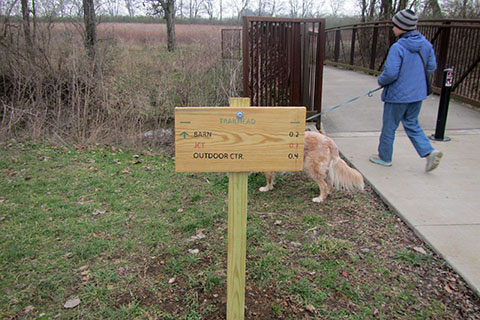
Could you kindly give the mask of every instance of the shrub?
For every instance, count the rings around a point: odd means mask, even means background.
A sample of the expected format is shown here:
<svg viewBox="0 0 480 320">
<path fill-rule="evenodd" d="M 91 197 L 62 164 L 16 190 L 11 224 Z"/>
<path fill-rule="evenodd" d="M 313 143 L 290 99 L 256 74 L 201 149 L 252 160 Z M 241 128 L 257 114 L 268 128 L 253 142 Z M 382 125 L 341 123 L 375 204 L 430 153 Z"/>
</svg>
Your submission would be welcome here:
<svg viewBox="0 0 480 320">
<path fill-rule="evenodd" d="M 140 141 L 143 132 L 171 126 L 176 106 L 188 106 L 227 105 L 229 95 L 238 93 L 240 61 L 228 66 L 221 62 L 220 41 L 220 27 L 204 26 L 182 26 L 178 33 L 180 42 L 176 52 L 170 53 L 166 51 L 162 25 L 129 24 L 127 29 L 123 24 L 106 24 L 99 29 L 98 53 L 94 61 L 90 61 L 82 42 L 81 27 L 73 23 L 65 24 L 59 23 L 53 24 L 43 23 L 31 48 L 25 45 L 19 30 L 12 25 L 4 27 L 7 37 L 1 39 L 3 46 L 0 46 L 0 132 L 3 137 L 26 136 L 37 138 L 53 138 L 68 142 L 101 142 L 134 143 Z"/>
</svg>

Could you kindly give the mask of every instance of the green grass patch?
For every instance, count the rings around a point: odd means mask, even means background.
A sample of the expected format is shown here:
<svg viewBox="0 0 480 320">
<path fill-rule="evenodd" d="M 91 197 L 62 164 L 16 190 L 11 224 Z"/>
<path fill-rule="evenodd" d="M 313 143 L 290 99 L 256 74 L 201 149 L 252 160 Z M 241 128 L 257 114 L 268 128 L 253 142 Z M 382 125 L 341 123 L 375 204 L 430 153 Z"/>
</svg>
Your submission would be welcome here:
<svg viewBox="0 0 480 320">
<path fill-rule="evenodd" d="M 0 319 L 220 319 L 225 317 L 227 248 L 228 176 L 222 173 L 200 174 L 175 174 L 173 159 L 161 152 L 150 150 L 119 149 L 107 146 L 59 147 L 45 144 L 11 142 L 0 147 Z M 436 256 L 416 252 L 412 248 L 424 245 L 386 207 L 370 189 L 364 194 L 334 193 L 322 204 L 310 202 L 319 190 L 301 173 L 278 175 L 276 189 L 264 194 L 257 191 L 265 182 L 262 174 L 254 173 L 249 176 L 249 206 L 247 233 L 247 271 L 246 284 L 247 318 L 266 318 L 274 315 L 281 319 L 322 318 L 364 319 L 373 317 L 388 318 L 434 318 L 451 319 L 460 312 L 468 317 L 478 305 L 478 300 L 457 276 Z M 73 309 L 64 308 L 65 301 L 78 297 L 81 303 Z M 445 290 L 446 280 L 449 287 L 454 295 Z"/>
</svg>

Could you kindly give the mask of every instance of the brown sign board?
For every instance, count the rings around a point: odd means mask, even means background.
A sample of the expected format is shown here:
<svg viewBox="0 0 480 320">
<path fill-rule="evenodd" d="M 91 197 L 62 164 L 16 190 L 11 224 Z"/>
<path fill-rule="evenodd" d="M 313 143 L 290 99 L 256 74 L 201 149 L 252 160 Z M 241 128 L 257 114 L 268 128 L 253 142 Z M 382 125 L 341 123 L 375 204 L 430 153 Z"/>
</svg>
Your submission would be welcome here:
<svg viewBox="0 0 480 320">
<path fill-rule="evenodd" d="M 299 171 L 303 169 L 303 157 L 306 107 L 176 107 L 175 112 L 175 159 L 177 172 L 239 172 L 262 171 Z"/>
</svg>

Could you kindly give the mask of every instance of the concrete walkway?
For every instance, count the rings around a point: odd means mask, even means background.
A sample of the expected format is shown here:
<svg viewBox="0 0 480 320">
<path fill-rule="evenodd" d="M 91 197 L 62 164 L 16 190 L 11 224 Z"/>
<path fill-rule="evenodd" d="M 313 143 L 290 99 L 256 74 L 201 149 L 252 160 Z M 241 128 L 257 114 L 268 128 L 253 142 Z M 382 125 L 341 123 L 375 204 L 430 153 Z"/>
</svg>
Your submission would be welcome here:
<svg viewBox="0 0 480 320">
<path fill-rule="evenodd" d="M 364 97 L 322 116 L 322 128 L 337 144 L 342 153 L 364 176 L 389 206 L 427 243 L 457 271 L 479 296 L 480 293 L 480 113 L 461 103 L 450 100 L 445 136 L 451 138 L 450 142 L 431 141 L 434 148 L 443 151 L 444 155 L 439 167 L 430 173 L 425 173 L 425 159 L 420 159 L 400 124 L 394 146 L 393 166 L 388 168 L 371 163 L 368 159 L 370 155 L 377 152 L 383 107 L 380 97 L 381 91 L 377 91 L 372 97 Z M 327 109 L 378 87 L 375 77 L 360 73 L 326 66 L 324 71 L 323 94 L 323 110 Z M 433 94 L 424 101 L 420 117 L 421 125 L 428 137 L 435 132 L 439 100 L 439 96 Z"/>
</svg>

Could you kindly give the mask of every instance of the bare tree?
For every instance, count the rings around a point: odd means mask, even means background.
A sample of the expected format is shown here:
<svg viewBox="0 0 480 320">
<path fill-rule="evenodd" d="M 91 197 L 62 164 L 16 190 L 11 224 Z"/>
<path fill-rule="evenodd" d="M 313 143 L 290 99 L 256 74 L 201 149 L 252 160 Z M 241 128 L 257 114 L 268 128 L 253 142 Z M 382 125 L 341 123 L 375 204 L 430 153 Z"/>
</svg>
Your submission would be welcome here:
<svg viewBox="0 0 480 320">
<path fill-rule="evenodd" d="M 259 16 L 275 16 L 279 14 L 283 9 L 283 0 L 256 0 L 256 7 L 254 10 L 255 14 Z M 308 1 L 312 1 L 314 0 L 310 0 Z"/>
<path fill-rule="evenodd" d="M 313 16 L 314 2 L 313 0 L 290 0 L 288 1 L 290 12 L 291 13 L 289 13 L 291 17 L 303 17 L 301 18 L 309 17 Z M 344 1 L 342 0 L 332 0 L 335 1 Z"/>
<path fill-rule="evenodd" d="M 124 3 L 127 10 L 129 16 L 131 17 L 135 16 L 136 11 L 138 10 L 140 5 L 138 1 L 134 0 L 124 0 Z"/>
<path fill-rule="evenodd" d="M 191 19 L 197 19 L 203 7 L 203 0 L 189 0 L 189 18 Z"/>
<path fill-rule="evenodd" d="M 204 0 L 203 3 L 203 8 L 207 14 L 210 20 L 212 20 L 214 16 L 214 0 Z"/>
<path fill-rule="evenodd" d="M 292 17 L 298 17 L 299 11 L 300 13 L 300 4 L 298 0 L 290 0 L 288 1 L 289 5 L 289 11 L 290 9 L 289 15 Z"/>
<path fill-rule="evenodd" d="M 93 60 L 95 60 L 96 52 L 97 38 L 95 13 L 94 0 L 83 0 L 84 17 L 85 29 L 85 46 L 87 50 L 89 57 Z"/>
<path fill-rule="evenodd" d="M 369 17 L 369 20 L 371 20 L 375 19 L 376 15 L 377 8 L 375 0 L 370 0 L 370 5 L 368 17 Z"/>
<path fill-rule="evenodd" d="M 326 9 L 327 5 L 326 4 L 326 0 L 317 0 L 315 2 L 313 10 L 314 10 L 313 15 L 313 17 L 319 18 L 324 16 L 328 13 Z"/>
<path fill-rule="evenodd" d="M 69 15 L 69 13 L 68 4 L 63 0 L 58 0 L 56 3 L 55 7 L 55 11 L 57 15 L 61 17 L 65 17 Z"/>
<path fill-rule="evenodd" d="M 396 8 L 395 12 L 398 12 L 399 11 L 407 8 L 408 0 L 399 0 L 397 4 L 397 8 Z"/>
<path fill-rule="evenodd" d="M 30 19 L 31 9 L 30 11 L 28 0 L 21 0 L 21 8 L 23 19 L 23 30 L 25 41 L 27 48 L 31 50 L 33 45 L 33 43 L 31 31 Z M 32 2 L 33 7 L 34 6 L 34 2 Z"/>
<path fill-rule="evenodd" d="M 118 0 L 103 0 L 102 3 L 102 7 L 107 14 L 111 16 L 115 16 L 119 15 L 120 4 Z"/>
<path fill-rule="evenodd" d="M 468 5 L 466 12 L 466 17 L 473 18 L 478 18 L 480 15 L 480 2 L 477 0 L 464 0 L 464 2 L 469 3 L 469 7 Z"/>
<path fill-rule="evenodd" d="M 442 17 L 442 13 L 441 9 L 437 0 L 425 0 L 424 15 L 426 15 L 433 18 L 440 18 Z"/>
<path fill-rule="evenodd" d="M 4 1 L 0 2 L 0 15 L 2 16 L 2 20 L 6 21 L 10 17 L 13 15 L 19 15 L 20 13 L 18 6 L 18 0 L 6 0 L 8 1 Z"/>
<path fill-rule="evenodd" d="M 381 0 L 380 10 L 380 14 L 379 19 L 382 20 L 388 20 L 393 16 L 393 12 L 392 7 L 393 9 L 392 0 Z"/>
<path fill-rule="evenodd" d="M 313 16 L 313 12 L 314 2 L 313 0 L 302 0 L 302 4 L 301 15 L 302 18 L 311 17 Z"/>
<path fill-rule="evenodd" d="M 84 12 L 83 5 L 83 0 L 80 1 L 74 0 L 67 2 L 69 13 L 68 15 L 81 16 L 83 16 Z"/>
<path fill-rule="evenodd" d="M 184 0 L 179 0 L 176 5 L 176 14 L 178 18 L 179 16 L 181 20 L 182 19 L 184 18 L 184 10 L 185 6 L 184 4 Z"/>
<path fill-rule="evenodd" d="M 152 10 L 154 15 L 159 15 L 163 16 L 166 21 L 167 27 L 167 45 L 168 51 L 172 52 L 175 51 L 176 46 L 175 29 L 175 0 L 147 0 L 151 5 Z"/>
<path fill-rule="evenodd" d="M 444 8 L 446 13 L 451 17 L 466 18 L 478 18 L 480 15 L 480 2 L 477 0 L 448 0 L 443 3 Z"/>
<path fill-rule="evenodd" d="M 219 0 L 219 17 L 220 21 L 223 20 L 223 0 Z"/>
<path fill-rule="evenodd" d="M 283 5 L 282 7 L 283 2 L 278 0 L 270 0 L 268 11 L 268 15 L 271 16 L 275 16 L 279 14 L 283 9 Z"/>
<path fill-rule="evenodd" d="M 248 7 L 250 3 L 250 0 L 232 0 L 232 6 L 234 7 L 237 14 L 237 18 L 240 19 L 242 16 L 244 12 Z"/>
<path fill-rule="evenodd" d="M 257 15 L 260 16 L 264 16 L 265 14 L 267 4 L 267 0 L 257 0 Z"/>
<path fill-rule="evenodd" d="M 366 22 L 367 18 L 366 20 L 368 9 L 367 0 L 359 0 L 358 3 L 360 7 L 361 15 L 361 22 Z"/>
<path fill-rule="evenodd" d="M 332 10 L 332 15 L 335 17 L 339 16 L 344 7 L 345 0 L 331 0 L 329 1 L 331 12 Z M 371 0 L 374 1 L 376 0 Z"/>
</svg>

